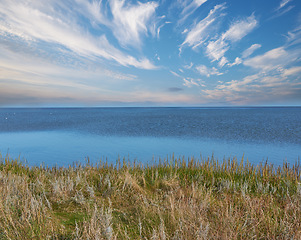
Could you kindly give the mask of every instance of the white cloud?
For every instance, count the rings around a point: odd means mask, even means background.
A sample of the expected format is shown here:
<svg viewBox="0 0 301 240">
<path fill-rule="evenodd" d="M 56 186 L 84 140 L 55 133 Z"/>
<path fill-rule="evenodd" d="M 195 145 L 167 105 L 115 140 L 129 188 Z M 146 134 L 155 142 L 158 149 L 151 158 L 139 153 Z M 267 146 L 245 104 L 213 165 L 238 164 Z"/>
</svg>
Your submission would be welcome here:
<svg viewBox="0 0 301 240">
<path fill-rule="evenodd" d="M 48 59 L 48 56 L 35 56 L 30 53 L 22 52 L 19 53 L 0 45 L 0 69 L 1 73 L 0 78 L 1 80 L 10 79 L 27 83 L 41 85 L 69 86 L 78 87 L 84 85 L 88 85 L 97 79 L 102 81 L 121 80 L 127 80 L 131 81 L 136 79 L 136 76 L 129 74 L 123 74 L 119 72 L 110 70 L 104 67 L 100 64 L 94 63 L 88 60 L 81 62 L 77 59 L 73 59 L 74 64 L 66 63 L 64 61 L 53 58 Z M 78 79 L 85 80 L 80 82 L 86 82 L 80 85 L 77 81 Z M 61 58 L 61 55 L 56 57 Z"/>
<path fill-rule="evenodd" d="M 284 102 L 292 100 L 295 101 L 301 97 L 297 97 L 301 92 L 300 76 L 301 70 L 301 66 L 291 66 L 301 60 L 301 50 L 298 48 L 292 49 L 288 49 L 283 46 L 266 52 L 263 54 L 244 60 L 243 64 L 259 71 L 255 74 L 244 77 L 242 80 L 234 80 L 226 82 L 220 82 L 212 89 L 205 89 L 201 91 L 202 96 L 212 101 L 243 105 L 260 103 L 265 102 L 267 103 Z M 255 50 L 261 47 L 260 45 L 256 45 L 254 44 L 243 53 L 243 57 L 248 57 Z M 242 63 L 242 59 L 237 57 L 233 63 L 228 63 L 229 67 Z"/>
<path fill-rule="evenodd" d="M 293 9 L 295 6 L 290 5 L 289 7 L 288 4 L 293 0 L 282 0 L 277 8 L 274 10 L 275 14 L 269 18 L 269 20 L 279 17 L 283 15 Z"/>
<path fill-rule="evenodd" d="M 168 21 L 167 21 L 162 24 L 158 27 L 157 26 L 157 25 L 159 21 L 158 22 L 156 21 L 151 28 L 152 35 L 157 35 L 155 36 L 159 39 L 160 38 L 160 34 L 161 28 L 162 28 L 166 25 L 172 23 Z M 162 16 L 161 19 L 165 18 L 165 16 Z"/>
<path fill-rule="evenodd" d="M 242 58 L 246 58 L 253 54 L 253 52 L 262 47 L 261 46 L 260 44 L 254 44 L 252 45 L 242 53 Z"/>
<path fill-rule="evenodd" d="M 291 50 L 289 51 L 284 49 L 284 47 L 280 47 L 271 50 L 261 55 L 253 57 L 254 58 L 247 59 L 244 61 L 244 65 L 252 67 L 252 68 L 261 69 L 265 71 L 268 71 L 276 69 L 282 70 L 284 66 L 285 66 L 293 62 L 294 62 L 301 57 L 301 50 Z"/>
<path fill-rule="evenodd" d="M 183 30 L 182 34 L 184 34 L 188 32 L 188 29 L 187 28 Z"/>
<path fill-rule="evenodd" d="M 147 58 L 136 59 L 135 57 L 125 54 L 110 44 L 105 35 L 98 37 L 91 35 L 82 25 L 78 24 L 78 19 L 70 9 L 65 15 L 60 11 L 54 12 L 54 6 L 49 5 L 51 4 L 58 3 L 55 1 L 51 2 L 51 1 L 44 5 L 37 2 L 21 2 L 12 0 L 8 3 L 0 3 L 0 21 L 1 31 L 9 35 L 10 38 L 18 37 L 22 40 L 27 41 L 39 41 L 54 44 L 58 44 L 67 48 L 79 55 L 85 57 L 92 59 L 99 57 L 110 60 L 113 60 L 124 66 L 132 66 L 145 69 L 154 69 L 155 67 Z M 136 28 L 133 24 L 132 28 Z"/>
<path fill-rule="evenodd" d="M 196 87 L 202 86 L 202 87 L 206 86 L 202 83 L 201 79 L 197 79 L 188 77 L 184 77 L 179 74 L 175 72 L 170 70 L 170 73 L 177 77 L 182 79 L 184 83 L 182 84 L 185 86 L 189 88 L 193 87 L 194 86 L 198 86 Z"/>
<path fill-rule="evenodd" d="M 124 0 L 109 0 L 109 4 L 100 0 L 99 1 L 93 0 L 92 2 L 84 0 L 75 0 L 82 7 L 77 10 L 80 12 L 86 17 L 90 19 L 91 24 L 96 26 L 103 25 L 109 28 L 122 46 L 131 46 L 137 48 L 141 47 L 142 41 L 142 37 L 147 35 L 150 31 L 154 37 L 155 36 L 159 37 L 160 30 L 167 22 L 160 24 L 158 23 L 166 16 L 156 17 L 155 11 L 158 6 L 157 2 L 151 2 L 132 4 Z"/>
<path fill-rule="evenodd" d="M 206 0 L 193 0 L 188 4 L 186 0 L 184 3 L 186 5 L 183 9 L 181 13 L 182 17 L 178 22 L 178 23 L 182 23 L 183 22 L 192 14 L 202 5 L 206 2 L 208 1 Z"/>
<path fill-rule="evenodd" d="M 204 42 L 213 30 L 215 30 L 214 25 L 213 25 L 216 21 L 218 17 L 221 17 L 225 15 L 221 13 L 225 8 L 225 4 L 220 4 L 222 5 L 216 5 L 209 13 L 206 18 L 203 19 L 196 24 L 191 30 L 185 31 L 185 34 L 187 31 L 187 35 L 184 41 L 181 45 L 180 49 L 185 45 L 187 45 L 194 48 L 198 46 Z"/>
<path fill-rule="evenodd" d="M 275 102 L 277 101 L 284 102 L 292 96 L 296 95 L 296 92 L 301 92 L 301 86 L 299 82 L 295 81 L 290 81 L 284 77 L 281 76 L 281 74 L 274 75 L 266 74 L 265 72 L 261 72 L 253 75 L 247 76 L 241 80 L 234 80 L 224 83 L 219 83 L 215 88 L 211 89 L 205 89 L 201 91 L 202 97 L 212 100 L 216 102 L 221 102 L 237 105 L 244 105 L 260 103 L 265 102 Z"/>
<path fill-rule="evenodd" d="M 188 5 L 184 7 L 181 13 L 183 15 L 187 16 L 191 15 L 194 11 L 207 1 L 208 0 L 192 0 Z"/>
<path fill-rule="evenodd" d="M 192 62 L 188 65 L 184 65 L 184 68 L 187 69 L 191 69 L 192 68 L 194 64 Z"/>
<path fill-rule="evenodd" d="M 301 92 L 300 76 L 301 66 L 295 66 L 287 68 L 301 59 L 301 50 L 288 50 L 283 47 L 279 47 L 271 50 L 265 53 L 246 60 L 244 61 L 244 65 L 249 66 L 259 71 L 255 74 L 244 77 L 242 80 L 233 80 L 225 83 L 219 82 L 215 88 L 202 90 L 202 94 L 207 98 L 216 101 L 224 101 L 229 103 L 242 105 L 247 104 L 256 104 L 256 102 L 280 101 L 285 102 L 289 98 L 296 99 L 296 95 Z M 237 57 L 235 61 L 232 65 L 236 62 L 238 64 L 242 62 L 242 60 Z"/>
<path fill-rule="evenodd" d="M 92 25 L 103 25 L 109 28 L 122 46 L 131 46 L 135 48 L 141 47 L 142 43 L 142 37 L 148 35 L 149 31 L 154 36 L 159 37 L 161 28 L 171 22 L 160 23 L 166 16 L 157 17 L 155 12 L 159 4 L 155 2 L 150 2 L 133 4 L 124 0 L 108 0 L 109 4 L 100 0 L 99 1 L 93 0 L 92 2 L 85 0 L 75 0 L 82 8 L 78 10 L 86 17 L 89 18 Z"/>
<path fill-rule="evenodd" d="M 181 76 L 175 72 L 170 70 L 170 73 L 177 77 L 181 78 Z"/>
<path fill-rule="evenodd" d="M 185 78 L 183 78 L 184 83 L 182 84 L 185 86 L 189 88 L 191 88 L 193 86 L 200 86 L 200 83 L 201 79 Z"/>
<path fill-rule="evenodd" d="M 213 61 L 217 61 L 221 59 L 220 66 L 222 66 L 227 63 L 226 59 L 224 58 L 223 58 L 225 54 L 229 49 L 230 47 L 230 43 L 239 41 L 248 34 L 256 27 L 258 23 L 254 15 L 252 15 L 247 18 L 236 22 L 231 25 L 230 28 L 217 39 L 209 42 L 206 48 L 206 52 L 209 58 L 213 60 Z"/>
<path fill-rule="evenodd" d="M 223 67 L 227 62 L 228 64 L 228 62 L 227 58 L 223 56 L 220 60 L 218 64 L 220 66 L 218 67 Z"/>
<path fill-rule="evenodd" d="M 226 64 L 230 67 L 237 65 L 240 65 L 242 63 L 242 59 L 238 57 L 236 57 L 235 61 L 232 63 L 230 63 Z"/>
<path fill-rule="evenodd" d="M 294 67 L 287 69 L 284 70 L 283 75 L 286 76 L 295 75 L 300 73 L 301 71 L 301 66 L 297 66 L 299 67 Z"/>
<path fill-rule="evenodd" d="M 217 39 L 219 40 L 214 41 L 210 41 L 207 46 L 206 49 L 207 56 L 214 61 L 216 61 L 222 58 L 229 49 L 230 47 L 228 43 L 221 38 Z"/>
<path fill-rule="evenodd" d="M 75 0 L 78 5 L 78 7 L 77 9 L 75 4 L 75 6 L 73 5 L 74 10 L 76 10 L 80 12 L 81 14 L 90 19 L 91 24 L 97 26 L 98 24 L 102 24 L 108 26 L 112 25 L 111 21 L 109 21 L 106 15 L 106 10 L 103 4 L 102 5 L 102 0 L 97 1 L 93 0 L 91 3 L 91 1 L 83 0 Z"/>
<path fill-rule="evenodd" d="M 215 67 L 209 68 L 207 66 L 203 65 L 198 65 L 200 66 L 196 66 L 196 70 L 202 75 L 209 77 L 213 75 L 221 75 L 223 74 L 219 72 Z"/>
<path fill-rule="evenodd" d="M 161 59 L 160 57 L 156 52 L 155 57 L 159 62 Z"/>
<path fill-rule="evenodd" d="M 125 0 L 110 0 L 110 5 L 113 17 L 113 22 L 114 26 L 113 28 L 113 32 L 115 36 L 121 44 L 125 46 L 130 45 L 136 47 L 141 45 L 141 36 L 147 34 L 149 30 L 150 19 L 155 17 L 155 11 L 159 4 L 155 2 L 150 2 L 142 3 L 140 2 L 136 5 L 125 3 Z"/>
<path fill-rule="evenodd" d="M 288 45 L 293 46 L 291 45 L 296 45 L 301 43 L 301 21 L 300 19 L 300 23 L 299 27 L 296 28 L 291 31 L 289 31 L 287 35 L 287 39 Z M 299 15 L 301 16 L 301 14 Z M 301 19 L 301 17 L 299 18 Z"/>
<path fill-rule="evenodd" d="M 279 10 L 284 7 L 290 2 L 293 0 L 282 0 L 280 3 L 278 8 L 276 9 Z"/>
<path fill-rule="evenodd" d="M 238 21 L 232 24 L 228 30 L 222 35 L 222 39 L 231 41 L 232 42 L 240 41 L 240 40 L 248 34 L 256 27 L 258 23 L 254 15 L 252 15 L 247 18 L 243 20 Z"/>
<path fill-rule="evenodd" d="M 279 10 L 276 14 L 269 18 L 269 20 L 280 17 L 281 16 L 288 12 L 294 8 L 294 6 L 287 6 L 289 7 Z"/>
<path fill-rule="evenodd" d="M 253 31 L 258 24 L 258 22 L 253 14 L 250 16 L 243 19 L 237 21 L 231 24 L 228 30 L 221 34 L 218 38 L 211 36 L 212 33 L 217 30 L 216 27 L 218 26 L 217 19 L 224 16 L 223 10 L 226 8 L 224 3 L 220 5 L 216 5 L 210 12 L 207 17 L 198 22 L 192 29 L 183 31 L 183 34 L 187 33 L 186 37 L 184 41 L 181 45 L 179 51 L 180 49 L 180 54 L 183 46 L 188 45 L 194 49 L 198 47 L 203 44 L 206 49 L 206 53 L 209 59 L 213 61 L 218 61 L 219 68 L 225 65 L 230 61 L 225 57 L 225 53 L 231 48 L 231 44 L 239 41 L 252 31 Z M 240 64 L 242 62 L 235 62 L 234 65 Z"/>
</svg>

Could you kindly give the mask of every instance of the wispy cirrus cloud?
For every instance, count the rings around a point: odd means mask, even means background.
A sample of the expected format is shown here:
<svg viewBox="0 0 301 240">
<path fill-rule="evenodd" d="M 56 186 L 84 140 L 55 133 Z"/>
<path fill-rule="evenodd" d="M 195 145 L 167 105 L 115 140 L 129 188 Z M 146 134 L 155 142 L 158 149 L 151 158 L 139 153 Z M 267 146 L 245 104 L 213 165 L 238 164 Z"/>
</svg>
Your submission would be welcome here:
<svg viewBox="0 0 301 240">
<path fill-rule="evenodd" d="M 182 79 L 183 83 L 183 86 L 185 86 L 189 88 L 193 87 L 194 86 L 201 87 L 199 86 L 203 87 L 205 86 L 203 82 L 200 78 L 195 78 L 180 76 L 182 75 L 170 70 L 170 73 L 175 76 Z M 210 71 L 209 69 L 208 71 Z M 212 69 L 211 71 L 213 71 Z"/>
<path fill-rule="evenodd" d="M 206 47 L 206 51 L 207 55 L 211 60 L 216 61 L 222 59 L 222 64 L 219 64 L 223 66 L 227 61 L 224 57 L 225 53 L 229 50 L 230 46 L 229 45 L 223 38 L 219 38 L 218 40 L 214 41 L 210 41 Z"/>
<path fill-rule="evenodd" d="M 274 15 L 269 18 L 269 20 L 276 18 L 277 18 L 292 10 L 295 6 L 291 5 L 288 4 L 294 0 L 281 0 L 281 2 L 280 2 L 278 7 L 274 10 Z"/>
<path fill-rule="evenodd" d="M 17 48 L 19 45 L 14 45 L 10 47 L 0 45 L 0 86 L 2 81 L 12 81 L 38 87 L 47 86 L 55 88 L 69 88 L 68 92 L 71 89 L 94 90 L 98 89 L 95 85 L 98 81 L 102 81 L 104 85 L 109 82 L 114 81 L 133 81 L 137 79 L 137 76 L 129 74 L 125 74 L 115 71 L 110 70 L 101 65 L 88 60 L 83 61 L 80 59 L 73 58 L 73 64 L 65 63 L 64 59 L 57 63 L 55 59 L 49 58 L 48 54 L 42 56 L 34 55 L 30 52 L 19 52 L 13 51 L 13 47 Z M 72 57 L 72 54 L 65 58 Z"/>
<path fill-rule="evenodd" d="M 261 55 L 256 56 L 252 58 L 247 59 L 244 61 L 244 65 L 257 69 L 260 69 L 265 71 L 269 71 L 277 69 L 280 71 L 286 66 L 297 61 L 301 56 L 301 50 L 287 50 L 283 47 L 279 47 L 271 50 Z"/>
<path fill-rule="evenodd" d="M 230 67 L 232 67 L 236 65 L 239 65 L 243 62 L 241 58 L 237 57 L 236 57 L 234 62 L 232 63 L 230 63 L 226 64 Z"/>
<path fill-rule="evenodd" d="M 100 24 L 102 24 L 106 26 L 110 26 L 111 24 L 107 16 L 109 11 L 107 5 L 103 3 L 103 0 L 96 1 L 96 0 L 89 1 L 85 0 L 75 0 L 75 1 L 78 5 L 78 7 L 74 6 L 74 4 L 73 3 L 74 10 L 79 12 L 84 16 L 89 19 L 91 24 L 95 27 L 96 27 Z"/>
<path fill-rule="evenodd" d="M 206 0 L 192 0 L 188 5 L 187 0 L 185 3 L 186 5 L 183 9 L 181 13 L 181 15 L 188 16 L 192 14 L 196 9 L 206 2 L 208 1 Z"/>
<path fill-rule="evenodd" d="M 217 5 L 212 9 L 210 11 L 206 18 L 205 18 L 200 21 L 189 30 L 186 29 L 183 33 L 187 35 L 184 41 L 181 45 L 179 49 L 181 53 L 183 47 L 186 45 L 194 49 L 202 45 L 205 49 L 208 58 L 213 61 L 218 61 L 219 68 L 227 64 L 230 66 L 241 64 L 237 62 L 230 64 L 228 60 L 225 56 L 226 52 L 231 48 L 231 44 L 239 41 L 251 32 L 258 26 L 258 22 L 253 14 L 250 16 L 236 21 L 231 24 L 227 31 L 221 33 L 219 38 L 217 32 L 218 28 L 221 18 L 225 16 L 224 10 L 226 9 L 225 3 L 223 4 Z"/>
<path fill-rule="evenodd" d="M 292 67 L 288 69 L 286 69 L 283 71 L 283 75 L 285 76 L 289 76 L 299 74 L 301 71 L 301 66 L 296 66 L 298 67 Z"/>
<path fill-rule="evenodd" d="M 277 11 L 283 8 L 289 3 L 293 0 L 281 0 L 281 1 L 277 9 L 275 10 Z"/>
<path fill-rule="evenodd" d="M 227 31 L 224 34 L 223 33 L 221 38 L 225 40 L 228 40 L 232 42 L 236 42 L 239 41 L 248 34 L 256 27 L 258 23 L 254 15 L 252 13 L 252 15 L 244 19 L 234 22 Z"/>
<path fill-rule="evenodd" d="M 201 81 L 201 79 L 197 79 L 186 77 L 187 78 L 183 78 L 184 83 L 182 84 L 185 86 L 189 88 L 191 88 L 193 86 L 198 86 L 196 87 L 203 86 L 204 86 Z"/>
<path fill-rule="evenodd" d="M 228 62 L 226 58 L 224 56 L 225 54 L 229 49 L 231 45 L 229 44 L 239 41 L 252 31 L 253 31 L 258 24 L 258 22 L 253 14 L 252 15 L 244 19 L 240 20 L 237 21 L 232 24 L 227 31 L 222 34 L 221 35 L 217 40 L 211 40 L 208 44 L 206 48 L 206 52 L 208 57 L 213 61 L 220 61 L 219 65 L 222 67 L 223 66 Z"/>
<path fill-rule="evenodd" d="M 196 65 L 196 70 L 202 75 L 209 77 L 213 75 L 221 75 L 224 73 L 220 73 L 215 67 L 209 68 L 207 66 L 203 65 L 198 65 L 197 67 Z"/>
<path fill-rule="evenodd" d="M 290 11 L 295 7 L 293 6 L 289 6 L 286 8 L 282 9 L 278 11 L 277 12 L 277 13 L 273 15 L 273 16 L 269 18 L 269 20 L 280 17 L 286 13 Z"/>
<path fill-rule="evenodd" d="M 301 44 L 301 13 L 300 15 L 300 20 L 299 27 L 296 28 L 291 31 L 288 32 L 287 37 L 287 45 L 291 46 L 299 44 Z"/>
<path fill-rule="evenodd" d="M 156 16 L 155 12 L 159 4 L 156 2 L 149 2 L 143 3 L 139 2 L 135 4 L 124 0 L 110 0 L 106 1 L 100 0 L 96 1 L 96 0 L 89 1 L 85 0 L 75 0 L 80 7 L 75 9 L 90 20 L 91 25 L 97 28 L 105 27 L 109 28 L 122 46 L 130 46 L 136 48 L 141 47 L 142 43 L 142 37 L 150 33 L 154 36 L 159 34 L 160 30 L 166 23 L 161 24 L 161 20 L 166 16 Z"/>
<path fill-rule="evenodd" d="M 179 24 L 183 23 L 187 18 L 191 15 L 202 5 L 206 2 L 208 1 L 206 0 L 196 0 L 188 1 L 190 0 L 186 0 L 181 4 L 185 6 L 184 7 L 180 14 L 181 16 L 181 17 L 178 21 Z"/>
<path fill-rule="evenodd" d="M 143 57 L 139 59 L 124 53 L 111 44 L 103 33 L 99 33 L 99 36 L 92 35 L 84 26 L 81 22 L 78 22 L 80 18 L 76 15 L 77 11 L 72 11 L 60 2 L 56 1 L 51 1 L 47 2 L 46 7 L 38 2 L 34 1 L 28 1 L 22 2 L 14 0 L 7 3 L 0 3 L 0 31 L 7 37 L 13 38 L 17 36 L 20 40 L 37 42 L 37 41 L 60 45 L 84 57 L 94 59 L 98 57 L 114 61 L 124 66 L 132 66 L 144 69 L 152 69 L 156 68 L 149 60 Z"/>
<path fill-rule="evenodd" d="M 181 78 L 181 76 L 177 73 L 173 71 L 170 70 L 170 73 L 175 76 Z"/>
<path fill-rule="evenodd" d="M 187 34 L 185 39 L 183 43 L 181 44 L 180 49 L 181 50 L 183 46 L 187 45 L 190 47 L 195 48 L 197 47 L 206 41 L 211 34 L 211 33 L 216 31 L 216 29 L 214 25 L 217 21 L 217 20 L 223 16 L 224 16 L 223 10 L 226 8 L 224 3 L 219 5 L 216 5 L 209 13 L 206 18 L 205 18 L 200 21 L 194 26 L 189 30 L 186 31 Z"/>
<path fill-rule="evenodd" d="M 254 52 L 255 51 L 260 48 L 261 48 L 261 45 L 259 44 L 254 44 L 250 46 L 250 47 L 243 51 L 242 56 L 242 58 L 246 58 L 253 54 Z"/>
<path fill-rule="evenodd" d="M 155 11 L 159 4 L 155 2 L 149 2 L 143 3 L 139 2 L 135 5 L 127 3 L 123 0 L 110 0 L 110 6 L 113 17 L 113 33 L 118 40 L 121 45 L 126 46 L 130 45 L 135 47 L 141 45 L 141 36 L 147 34 L 152 26 L 152 23 L 150 23 L 151 18 L 155 18 Z"/>
</svg>

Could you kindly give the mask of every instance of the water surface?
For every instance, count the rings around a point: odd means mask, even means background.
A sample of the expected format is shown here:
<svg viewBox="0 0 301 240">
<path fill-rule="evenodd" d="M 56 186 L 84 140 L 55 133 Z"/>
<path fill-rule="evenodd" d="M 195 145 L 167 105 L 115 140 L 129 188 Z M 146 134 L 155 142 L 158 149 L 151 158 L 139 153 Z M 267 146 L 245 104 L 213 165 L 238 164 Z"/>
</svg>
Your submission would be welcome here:
<svg viewBox="0 0 301 240">
<path fill-rule="evenodd" d="M 95 162 L 103 158 L 114 163 L 118 157 L 145 162 L 150 162 L 154 159 L 165 158 L 172 155 L 190 157 L 209 156 L 213 153 L 219 159 L 237 156 L 240 159 L 243 155 L 255 164 L 267 159 L 277 165 L 286 160 L 291 163 L 295 162 L 301 154 L 301 108 L 56 108 L 48 109 L 0 109 L 0 150 L 4 156 L 7 152 L 14 158 L 19 156 L 31 165 L 39 165 L 43 162 L 47 165 L 68 165 L 75 161 L 83 161 L 86 157 Z"/>
</svg>

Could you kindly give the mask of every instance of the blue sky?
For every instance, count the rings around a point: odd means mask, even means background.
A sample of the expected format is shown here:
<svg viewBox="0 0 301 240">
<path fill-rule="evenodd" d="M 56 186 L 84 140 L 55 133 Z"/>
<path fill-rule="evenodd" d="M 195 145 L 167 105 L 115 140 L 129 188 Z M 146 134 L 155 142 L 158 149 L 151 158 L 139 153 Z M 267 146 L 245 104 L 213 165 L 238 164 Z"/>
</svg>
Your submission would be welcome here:
<svg viewBox="0 0 301 240">
<path fill-rule="evenodd" d="M 301 105 L 301 0 L 254 0 L 250 1 L 232 0 L 225 1 L 211 0 L 136 1 L 126 0 L 46 0 L 0 0 L 0 106 L 222 106 Z"/>
</svg>

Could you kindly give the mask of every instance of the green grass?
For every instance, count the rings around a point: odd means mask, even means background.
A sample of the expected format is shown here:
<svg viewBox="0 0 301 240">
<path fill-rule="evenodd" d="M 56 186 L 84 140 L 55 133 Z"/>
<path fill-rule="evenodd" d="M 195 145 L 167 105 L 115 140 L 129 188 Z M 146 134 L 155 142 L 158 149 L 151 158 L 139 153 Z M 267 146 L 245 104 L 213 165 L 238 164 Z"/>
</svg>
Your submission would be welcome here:
<svg viewBox="0 0 301 240">
<path fill-rule="evenodd" d="M 228 159 L 221 162 L 214 158 L 198 159 L 171 158 L 152 165 L 132 164 L 119 160 L 112 166 L 103 161 L 93 165 L 89 161 L 84 165 L 75 164 L 68 167 L 29 167 L 18 160 L 12 160 L 8 156 L 0 158 L 0 239 L 255 239 L 301 239 L 301 179 L 299 162 L 291 166 L 285 162 L 280 168 L 267 163 L 255 166 L 244 160 Z"/>
</svg>

